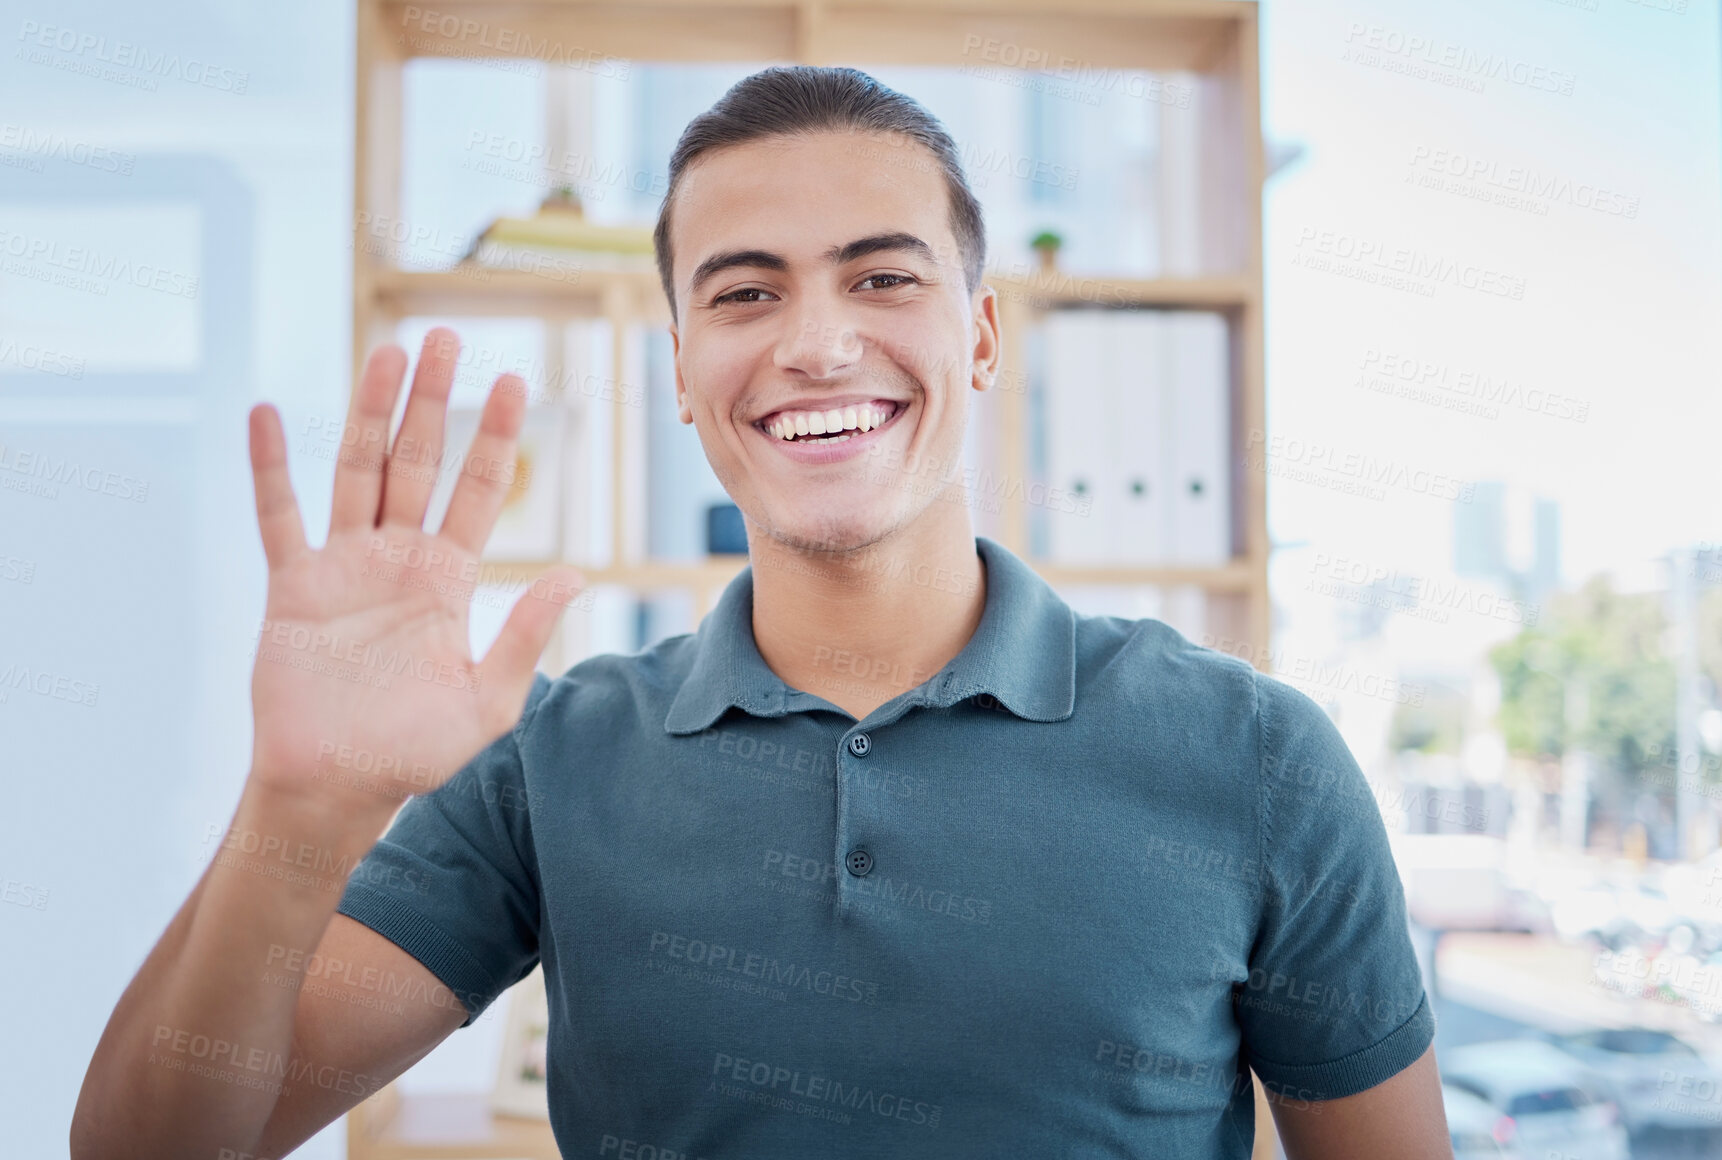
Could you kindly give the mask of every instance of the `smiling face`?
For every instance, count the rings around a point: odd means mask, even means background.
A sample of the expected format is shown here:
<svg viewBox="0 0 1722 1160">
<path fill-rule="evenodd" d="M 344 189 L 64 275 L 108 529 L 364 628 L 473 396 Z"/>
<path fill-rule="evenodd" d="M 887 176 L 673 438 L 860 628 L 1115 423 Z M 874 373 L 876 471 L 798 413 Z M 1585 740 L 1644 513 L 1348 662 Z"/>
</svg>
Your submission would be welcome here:
<svg viewBox="0 0 1722 1160">
<path fill-rule="evenodd" d="M 935 503 L 944 518 L 967 510 L 937 499 L 961 453 L 969 392 L 990 384 L 997 360 L 997 305 L 992 289 L 966 290 L 943 178 L 931 151 L 915 142 L 856 132 L 827 132 L 726 146 L 699 157 L 684 174 L 669 221 L 678 324 L 674 328 L 679 418 L 695 425 L 714 472 L 756 532 L 798 550 L 848 550 L 875 544 L 922 518 Z"/>
</svg>

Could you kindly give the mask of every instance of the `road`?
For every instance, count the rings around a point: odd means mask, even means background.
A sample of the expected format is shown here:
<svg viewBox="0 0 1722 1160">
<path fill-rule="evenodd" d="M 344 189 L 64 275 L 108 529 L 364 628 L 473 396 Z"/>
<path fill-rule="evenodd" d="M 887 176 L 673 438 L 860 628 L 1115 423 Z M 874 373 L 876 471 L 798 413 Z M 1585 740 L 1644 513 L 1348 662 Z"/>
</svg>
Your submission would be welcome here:
<svg viewBox="0 0 1722 1160">
<path fill-rule="evenodd" d="M 1438 996 L 1433 1001 L 1437 1024 L 1435 1047 L 1438 1061 L 1444 1051 L 1469 1043 L 1538 1034 L 1543 1028 Z M 1633 1141 L 1632 1160 L 1714 1160 L 1722 1155 L 1722 1132 L 1707 1140 L 1688 1140 L 1638 1139 Z"/>
</svg>

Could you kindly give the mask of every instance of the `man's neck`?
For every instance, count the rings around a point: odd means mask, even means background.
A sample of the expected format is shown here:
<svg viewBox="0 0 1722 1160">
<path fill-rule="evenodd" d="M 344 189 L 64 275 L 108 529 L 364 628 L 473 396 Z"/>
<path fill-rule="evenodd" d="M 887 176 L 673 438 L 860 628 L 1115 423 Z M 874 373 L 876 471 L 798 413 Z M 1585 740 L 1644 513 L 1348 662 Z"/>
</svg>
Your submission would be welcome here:
<svg viewBox="0 0 1722 1160">
<path fill-rule="evenodd" d="M 806 552 L 788 547 L 760 533 L 750 538 L 753 591 L 752 628 L 764 662 L 789 686 L 824 698 L 860 720 L 884 702 L 927 681 L 964 648 L 981 620 L 986 598 L 986 577 L 966 508 L 936 503 L 913 524 L 877 544 L 852 553 Z"/>
</svg>

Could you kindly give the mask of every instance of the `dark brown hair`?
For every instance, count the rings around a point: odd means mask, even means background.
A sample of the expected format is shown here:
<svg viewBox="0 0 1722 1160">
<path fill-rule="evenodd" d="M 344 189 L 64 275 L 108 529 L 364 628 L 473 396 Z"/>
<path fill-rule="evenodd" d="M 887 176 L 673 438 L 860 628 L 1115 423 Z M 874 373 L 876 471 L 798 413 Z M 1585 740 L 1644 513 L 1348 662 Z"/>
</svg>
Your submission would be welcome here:
<svg viewBox="0 0 1722 1160">
<path fill-rule="evenodd" d="M 855 131 L 899 134 L 930 150 L 944 177 L 950 205 L 950 224 L 963 265 L 966 289 L 970 292 L 981 282 L 986 254 L 985 230 L 980 207 L 967 182 L 956 145 L 940 123 L 917 101 L 884 85 L 866 73 L 853 68 L 797 65 L 766 68 L 737 82 L 710 109 L 687 124 L 670 158 L 667 189 L 654 231 L 654 247 L 659 276 L 674 319 L 676 314 L 669 235 L 670 217 L 682 177 L 690 164 L 707 151 L 766 138 L 829 131 Z"/>
</svg>

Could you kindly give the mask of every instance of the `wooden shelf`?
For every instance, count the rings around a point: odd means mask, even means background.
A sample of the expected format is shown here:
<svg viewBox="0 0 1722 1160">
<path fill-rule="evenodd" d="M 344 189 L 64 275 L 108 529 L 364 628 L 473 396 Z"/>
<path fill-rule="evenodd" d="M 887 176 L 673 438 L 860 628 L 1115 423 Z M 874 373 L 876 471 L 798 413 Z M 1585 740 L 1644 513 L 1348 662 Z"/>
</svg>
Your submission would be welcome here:
<svg viewBox="0 0 1722 1160">
<path fill-rule="evenodd" d="M 1258 5 L 1248 0 L 440 0 L 434 7 L 391 0 L 357 0 L 354 209 L 376 222 L 400 220 L 407 61 L 416 58 L 495 60 L 545 75 L 545 145 L 570 150 L 569 94 L 599 78 L 625 77 L 638 62 L 933 66 L 960 70 L 1013 101 L 1020 90 L 996 84 L 995 75 L 1027 67 L 1073 83 L 1118 81 L 1120 70 L 1178 74 L 1191 99 L 1176 108 L 1144 100 L 1142 112 L 1179 131 L 1202 211 L 1195 231 L 1161 233 L 1182 243 L 1165 268 L 1231 273 L 1143 279 L 1021 268 L 990 270 L 985 279 L 999 291 L 1004 374 L 1023 382 L 1024 340 L 1045 311 L 1090 306 L 1217 310 L 1227 315 L 1231 340 L 1233 560 L 1216 567 L 1092 567 L 1028 560 L 1054 586 L 1121 585 L 1200 587 L 1209 630 L 1250 644 L 1265 668 L 1270 636 L 1265 474 L 1241 467 L 1245 435 L 1266 428 L 1261 195 L 1266 171 L 1261 140 Z M 610 325 L 609 365 L 592 371 L 619 384 L 639 375 L 627 356 L 642 326 L 663 326 L 669 317 L 654 265 L 567 255 L 563 262 L 408 271 L 387 268 L 387 247 L 354 245 L 353 381 L 369 351 L 407 317 L 542 317 L 544 366 L 563 366 L 574 322 L 595 318 Z M 558 1157 L 547 1123 L 492 1116 L 483 1095 L 406 1096 L 391 1086 L 349 1113 L 350 1160 L 537 1159 Z M 617 393 L 604 420 L 610 440 L 610 560 L 631 561 L 641 553 L 642 414 Z M 583 569 L 587 584 L 697 591 L 700 614 L 748 561 L 736 555 L 681 562 L 648 560 Z M 1032 416 L 1025 390 L 1003 388 L 989 399 L 986 467 L 1011 479 L 1029 478 Z M 985 533 L 1027 560 L 1030 508 L 1011 503 Z M 485 560 L 480 582 L 529 583 L 551 560 Z M 1255 1160 L 1275 1155 L 1274 1128 L 1258 1084 Z M 557 644 L 553 672 L 568 664 Z"/>
<path fill-rule="evenodd" d="M 660 305 L 662 292 L 655 268 L 635 269 L 579 269 L 577 277 L 559 278 L 524 270 L 464 263 L 448 270 L 414 271 L 380 268 L 369 271 L 368 290 L 376 310 L 392 318 L 412 315 L 529 316 L 552 313 L 559 317 L 603 318 L 618 291 L 634 311 L 668 320 L 667 307 L 654 312 L 651 308 Z"/>
<path fill-rule="evenodd" d="M 1228 269 L 1210 276 L 1135 278 L 1013 267 L 988 271 L 987 280 L 999 291 L 1005 375 L 1022 376 L 1025 334 L 1047 311 L 1088 306 L 1216 310 L 1227 314 L 1233 339 L 1231 407 L 1235 459 L 1245 434 L 1265 427 L 1260 197 L 1265 170 L 1261 138 L 1258 9 L 1250 0 L 449 0 L 432 8 L 391 0 L 358 0 L 354 207 L 380 222 L 400 217 L 406 60 L 430 57 L 524 61 L 557 75 L 625 76 L 636 61 L 953 66 L 984 84 L 995 70 L 1039 69 L 1055 79 L 1106 86 L 1125 70 L 1179 75 L 1193 98 L 1174 112 L 1146 101 L 1150 115 L 1199 118 L 1192 169 L 1207 215 L 1179 251 L 1177 269 Z M 665 325 L 669 314 L 652 262 L 602 257 L 515 268 L 467 263 L 443 271 L 391 270 L 375 247 L 354 246 L 354 372 L 403 317 L 520 316 L 545 319 L 544 364 L 561 366 L 569 323 L 589 319 L 607 322 L 613 334 L 607 378 L 622 383 L 634 372 L 623 355 L 632 327 Z M 1234 561 L 1217 569 L 1120 569 L 1034 564 L 1054 584 L 1195 584 L 1212 594 L 1207 616 L 1267 656 L 1270 619 L 1265 477 L 1233 463 Z M 638 419 L 617 395 L 612 416 L 611 559 L 628 559 L 640 546 L 624 542 L 624 528 L 635 528 L 641 479 L 623 438 L 637 440 Z M 591 570 L 588 580 L 650 589 L 692 585 L 710 596 L 741 564 L 707 561 L 684 564 L 650 562 Z M 1031 416 L 1022 390 L 1003 390 L 993 403 L 991 471 L 1028 478 Z M 988 532 L 1018 555 L 1027 555 L 1031 512 L 1012 504 Z M 547 134 L 566 130 L 566 86 L 547 85 Z"/>
<path fill-rule="evenodd" d="M 1058 309 L 1091 305 L 1150 308 L 1241 309 L 1256 301 L 1255 281 L 1244 276 L 1133 279 L 1058 270 L 1023 276 L 988 273 L 985 279 L 1005 301 L 1016 302 L 1034 309 Z"/>
<path fill-rule="evenodd" d="M 1011 68 L 1023 64 L 1006 46 L 1043 53 L 1052 61 L 1081 62 L 1082 67 L 1203 72 L 1222 66 L 1236 41 L 1238 24 L 1255 16 L 1255 4 L 1228 0 L 965 0 L 615 0 L 446 0 L 431 8 L 388 0 L 372 0 L 390 50 L 400 58 L 445 57 L 465 58 L 514 57 L 581 64 L 601 72 L 606 58 L 639 61 L 866 63 Z"/>
<path fill-rule="evenodd" d="M 646 319 L 668 322 L 668 313 L 661 303 L 662 291 L 655 268 L 580 269 L 577 277 L 559 278 L 523 270 L 464 264 L 447 270 L 414 271 L 380 268 L 370 272 L 367 288 L 378 311 L 397 318 L 411 315 L 530 316 L 553 312 L 557 317 L 604 317 L 613 295 L 621 291 Z M 1255 282 L 1243 276 L 1134 279 L 1059 270 L 1022 275 L 988 272 L 984 278 L 1005 301 L 1040 310 L 1099 305 L 1151 308 L 1241 309 L 1255 302 Z"/>
<path fill-rule="evenodd" d="M 497 1115 L 489 1110 L 487 1093 L 403 1093 L 393 1083 L 347 1113 L 347 1160 L 562 1160 L 547 1120 Z"/>
</svg>

